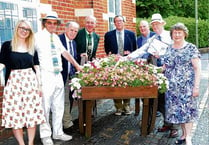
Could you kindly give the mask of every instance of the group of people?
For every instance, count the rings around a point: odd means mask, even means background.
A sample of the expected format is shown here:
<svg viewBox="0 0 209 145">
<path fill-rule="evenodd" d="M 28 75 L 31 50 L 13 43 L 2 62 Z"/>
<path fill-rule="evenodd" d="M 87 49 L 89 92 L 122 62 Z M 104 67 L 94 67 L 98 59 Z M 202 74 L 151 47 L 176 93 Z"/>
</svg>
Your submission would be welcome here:
<svg viewBox="0 0 209 145">
<path fill-rule="evenodd" d="M 170 134 L 169 137 L 178 137 L 178 126 L 181 125 L 182 135 L 175 142 L 175 144 L 183 144 L 192 145 L 191 136 L 191 132 L 193 124 L 196 120 L 198 116 L 197 103 L 197 98 L 199 94 L 200 72 L 200 58 L 201 56 L 197 48 L 194 44 L 187 42 L 186 39 L 188 36 L 188 30 L 186 26 L 182 23 L 177 23 L 173 25 L 169 31 L 164 30 L 164 26 L 166 23 L 162 18 L 161 14 L 153 14 L 150 23 L 155 34 L 150 37 L 151 33 L 150 32 L 138 38 L 137 43 L 141 47 L 137 49 L 133 52 L 128 55 L 125 60 L 134 60 L 140 58 L 146 58 L 149 63 L 152 63 L 157 66 L 163 68 L 163 73 L 167 78 L 169 83 L 169 87 L 165 94 L 158 94 L 158 109 L 163 115 L 164 121 L 164 125 L 157 131 L 162 132 L 170 130 Z M 141 21 L 139 25 L 148 24 L 144 21 Z M 152 48 L 160 50 L 155 52 L 152 51 Z M 160 46 L 165 47 L 165 43 L 167 45 L 166 50 Z"/>
<path fill-rule="evenodd" d="M 43 27 L 41 31 L 34 34 L 31 24 L 26 20 L 20 20 L 16 25 L 12 40 L 3 43 L 0 54 L 0 69 L 6 67 L 6 84 L 4 90 L 2 120 L 2 126 L 8 128 L 12 128 L 14 135 L 20 145 L 24 145 L 23 132 L 23 128 L 26 127 L 28 134 L 28 144 L 33 145 L 37 125 L 40 125 L 40 136 L 41 140 L 44 145 L 53 145 L 52 138 L 65 141 L 71 140 L 72 136 L 64 133 L 64 129 L 69 129 L 73 125 L 71 113 L 73 99 L 67 83 L 77 71 L 82 71 L 82 65 L 87 61 L 91 61 L 95 58 L 100 38 L 94 31 L 96 26 L 96 18 L 88 15 L 85 19 L 85 27 L 81 29 L 78 23 L 74 21 L 67 22 L 64 34 L 56 35 L 57 27 L 63 22 L 53 10 L 44 17 L 40 19 Z M 115 29 L 104 34 L 104 47 L 107 55 L 114 54 L 120 55 L 124 60 L 147 59 L 148 62 L 163 68 L 163 72 L 169 82 L 169 88 L 165 94 L 159 94 L 158 99 L 158 111 L 161 112 L 164 118 L 164 125 L 158 129 L 159 132 L 170 130 L 170 137 L 177 137 L 179 123 L 182 129 L 182 134 L 180 138 L 176 140 L 175 144 L 182 144 L 186 142 L 187 145 L 191 145 L 191 133 L 192 125 L 198 115 L 196 98 L 199 94 L 200 70 L 200 54 L 196 46 L 186 41 L 188 34 L 188 28 L 182 23 L 178 23 L 173 26 L 169 32 L 164 29 L 165 22 L 160 14 L 153 14 L 150 23 L 154 32 L 150 31 L 148 21 L 142 20 L 139 24 L 139 28 L 142 35 L 136 39 L 135 33 L 129 30 L 125 29 L 125 20 L 123 16 L 117 15 L 114 19 Z M 115 99 L 114 102 L 116 110 L 115 115 L 119 116 L 123 114 L 129 115 L 132 113 L 130 105 L 130 99 Z M 153 52 L 152 48 L 159 49 L 159 52 Z M 166 46 L 166 50 L 161 50 L 161 46 Z M 50 113 L 52 116 L 52 120 L 50 124 Z"/>
<path fill-rule="evenodd" d="M 74 21 L 67 22 L 64 33 L 59 35 L 56 34 L 58 26 L 62 23 L 62 19 L 59 18 L 56 12 L 50 12 L 44 17 L 40 19 L 43 29 L 35 34 L 31 25 L 27 20 L 19 20 L 15 27 L 14 35 L 11 41 L 4 42 L 1 48 L 0 59 L 0 68 L 6 67 L 5 84 L 2 111 L 2 125 L 6 128 L 12 128 L 14 136 L 17 140 L 19 145 L 24 145 L 23 128 L 26 127 L 28 134 L 28 144 L 33 145 L 36 131 L 36 126 L 40 125 L 39 131 L 41 140 L 44 145 L 52 145 L 54 144 L 52 139 L 67 141 L 72 139 L 72 136 L 64 133 L 64 129 L 68 129 L 73 125 L 72 118 L 70 114 L 70 110 L 69 99 L 72 100 L 72 94 L 67 83 L 75 73 L 77 71 L 82 71 L 82 67 L 79 60 L 78 55 L 79 55 L 86 60 L 92 60 L 96 55 L 96 51 L 99 41 L 99 36 L 93 31 L 96 24 L 96 18 L 93 16 L 87 16 L 85 20 L 86 25 L 84 29 L 79 30 L 79 24 Z M 90 42 L 84 38 L 89 35 L 93 36 Z M 87 43 L 91 53 L 87 52 Z M 76 47 L 82 48 L 78 52 Z M 81 43 L 76 43 L 77 40 Z"/>
</svg>

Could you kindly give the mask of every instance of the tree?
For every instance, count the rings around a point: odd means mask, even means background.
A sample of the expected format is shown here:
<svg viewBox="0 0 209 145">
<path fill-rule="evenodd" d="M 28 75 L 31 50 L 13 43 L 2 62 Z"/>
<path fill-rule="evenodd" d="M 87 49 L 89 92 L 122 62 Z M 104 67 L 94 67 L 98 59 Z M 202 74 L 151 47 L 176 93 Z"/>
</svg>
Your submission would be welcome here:
<svg viewBox="0 0 209 145">
<path fill-rule="evenodd" d="M 150 1 L 144 0 L 136 0 L 136 3 L 137 17 L 142 18 L 146 18 L 150 17 L 153 13 L 159 13 L 164 17 L 172 16 L 189 17 L 195 18 L 195 0 L 166 0 L 162 1 L 156 0 L 148 0 Z M 200 19 L 208 19 L 208 14 L 209 0 L 198 0 L 198 15 Z"/>
</svg>

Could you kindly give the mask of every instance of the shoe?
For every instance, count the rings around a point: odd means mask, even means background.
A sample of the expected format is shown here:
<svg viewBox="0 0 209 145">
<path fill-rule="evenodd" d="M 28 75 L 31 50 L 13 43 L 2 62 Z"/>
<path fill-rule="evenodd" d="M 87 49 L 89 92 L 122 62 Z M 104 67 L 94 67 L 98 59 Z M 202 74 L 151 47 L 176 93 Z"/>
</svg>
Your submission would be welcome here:
<svg viewBox="0 0 209 145">
<path fill-rule="evenodd" d="M 117 109 L 117 111 L 115 113 L 116 116 L 121 116 L 122 114 L 122 109 Z"/>
<path fill-rule="evenodd" d="M 158 132 L 165 132 L 170 130 L 170 127 L 168 126 L 163 126 L 162 128 L 158 128 Z"/>
<path fill-rule="evenodd" d="M 186 139 L 179 139 L 175 141 L 175 144 L 184 144 L 186 141 Z"/>
<path fill-rule="evenodd" d="M 52 140 L 51 137 L 43 137 L 45 138 L 41 138 L 41 140 L 43 144 L 44 145 L 54 145 Z"/>
<path fill-rule="evenodd" d="M 161 114 L 158 110 L 156 113 L 156 117 L 160 117 L 161 115 Z"/>
<path fill-rule="evenodd" d="M 178 130 L 176 129 L 171 129 L 169 137 L 171 138 L 175 138 L 178 137 Z"/>
<path fill-rule="evenodd" d="M 71 122 L 67 125 L 63 125 L 65 126 L 62 128 L 67 129 L 73 126 L 74 125 L 72 121 L 69 121 Z"/>
<path fill-rule="evenodd" d="M 72 139 L 72 136 L 65 134 L 61 134 L 63 135 L 55 135 L 54 134 L 53 139 L 57 140 L 68 141 Z"/>
<path fill-rule="evenodd" d="M 124 108 L 124 112 L 127 116 L 128 115 L 132 114 L 132 111 L 131 111 L 129 106 L 125 106 Z"/>
</svg>

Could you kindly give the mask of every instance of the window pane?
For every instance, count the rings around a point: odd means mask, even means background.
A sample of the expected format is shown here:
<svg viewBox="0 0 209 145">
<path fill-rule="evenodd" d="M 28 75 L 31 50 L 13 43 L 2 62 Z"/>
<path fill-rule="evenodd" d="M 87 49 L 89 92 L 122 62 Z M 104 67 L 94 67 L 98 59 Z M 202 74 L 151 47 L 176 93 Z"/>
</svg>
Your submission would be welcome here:
<svg viewBox="0 0 209 145">
<path fill-rule="evenodd" d="M 115 28 L 114 23 L 114 18 L 113 17 L 109 17 L 109 30 L 113 30 Z"/>
<path fill-rule="evenodd" d="M 114 7 L 115 5 L 114 6 L 115 2 L 114 1 L 116 0 L 109 0 L 109 12 L 114 13 Z"/>
<path fill-rule="evenodd" d="M 120 15 L 121 13 L 121 0 L 116 0 L 115 3 L 115 13 L 116 15 Z"/>
<path fill-rule="evenodd" d="M 18 19 L 18 8 L 16 4 L 1 2 L 0 3 L 0 44 L 1 44 L 6 41 L 12 39 L 13 31 L 16 23 Z"/>
<path fill-rule="evenodd" d="M 37 28 L 38 30 L 37 25 L 37 14 L 36 9 L 27 8 L 23 8 L 23 17 L 25 18 L 29 21 L 30 21 L 33 27 L 34 32 L 37 32 Z"/>
</svg>

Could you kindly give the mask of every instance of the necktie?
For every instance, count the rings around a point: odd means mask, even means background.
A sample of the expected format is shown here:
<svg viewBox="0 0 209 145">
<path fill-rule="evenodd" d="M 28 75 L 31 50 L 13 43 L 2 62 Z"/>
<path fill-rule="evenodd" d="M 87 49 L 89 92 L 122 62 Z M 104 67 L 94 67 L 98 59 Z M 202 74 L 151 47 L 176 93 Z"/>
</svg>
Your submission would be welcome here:
<svg viewBox="0 0 209 145">
<path fill-rule="evenodd" d="M 158 66 L 162 66 L 161 59 L 159 58 L 158 57 L 156 61 L 157 65 Z M 158 34 L 157 38 L 160 42 L 161 40 L 161 36 L 159 35 Z"/>
<path fill-rule="evenodd" d="M 162 36 L 158 35 L 157 39 L 161 41 L 161 37 Z"/>
<path fill-rule="evenodd" d="M 72 41 L 69 41 L 69 47 L 70 53 L 72 56 L 73 58 L 74 56 L 73 46 L 72 43 L 73 45 Z M 70 62 L 68 66 L 70 70 L 69 71 L 69 72 L 71 76 L 74 75 L 74 68 L 72 64 Z"/>
<path fill-rule="evenodd" d="M 118 32 L 118 52 L 122 57 L 124 53 L 124 47 L 123 43 L 122 32 Z"/>
<path fill-rule="evenodd" d="M 58 57 L 57 59 L 57 54 L 54 43 L 53 39 L 53 35 L 51 34 L 50 38 L 51 44 L 51 49 L 52 61 L 54 69 L 55 74 L 58 74 L 60 72 L 59 68 Z"/>
<path fill-rule="evenodd" d="M 88 39 L 87 39 L 88 41 L 87 50 L 88 59 L 89 61 L 92 55 L 92 38 L 91 34 L 88 34 Z"/>
</svg>

